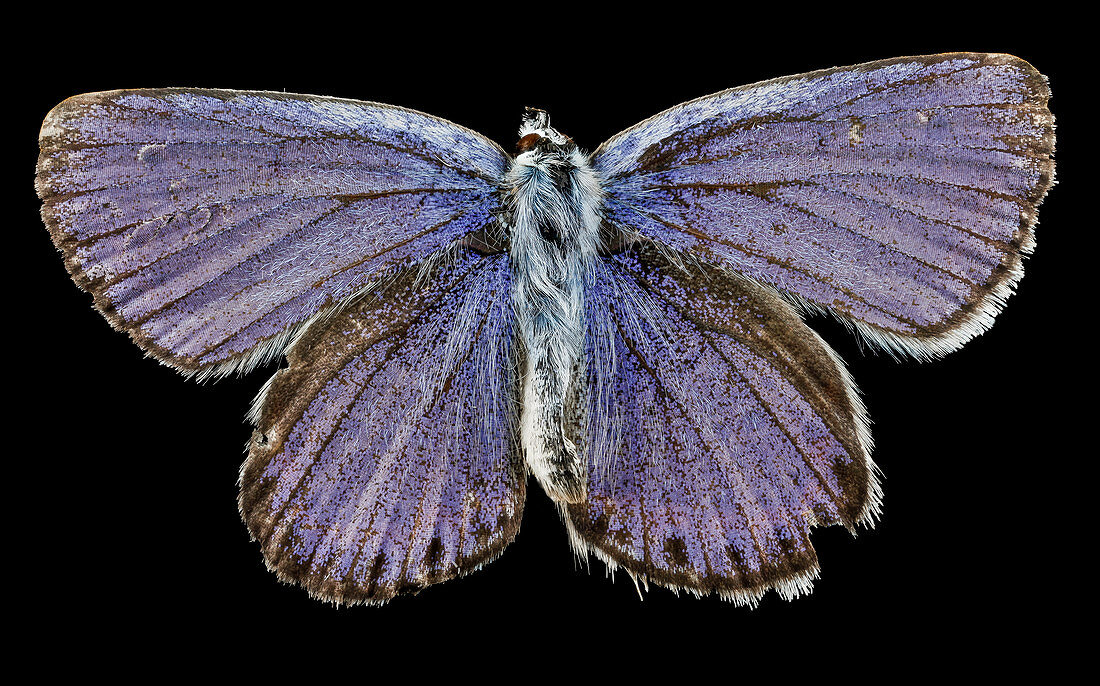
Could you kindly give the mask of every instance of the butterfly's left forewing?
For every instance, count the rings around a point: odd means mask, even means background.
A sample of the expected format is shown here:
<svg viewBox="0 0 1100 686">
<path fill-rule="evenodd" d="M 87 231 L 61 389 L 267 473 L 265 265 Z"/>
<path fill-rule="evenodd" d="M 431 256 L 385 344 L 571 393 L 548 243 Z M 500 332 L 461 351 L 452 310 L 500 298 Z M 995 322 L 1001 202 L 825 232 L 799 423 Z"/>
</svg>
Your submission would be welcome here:
<svg viewBox="0 0 1100 686">
<path fill-rule="evenodd" d="M 573 437 L 588 461 L 588 501 L 567 507 L 567 520 L 575 545 L 642 580 L 703 594 L 717 593 L 736 602 L 753 603 L 770 587 L 788 596 L 807 590 L 818 567 L 808 536 L 812 525 L 868 523 L 877 509 L 878 493 L 860 401 L 838 359 L 782 299 L 745 278 L 730 278 L 711 266 L 677 264 L 652 245 L 640 245 L 600 262 L 587 292 L 586 409 Z"/>
<path fill-rule="evenodd" d="M 511 359 L 511 319 L 507 255 L 484 257 L 461 252 L 455 260 L 438 268 L 428 277 L 414 269 L 334 316 L 313 324 L 288 352 L 289 367 L 275 375 L 257 401 L 257 426 L 241 476 L 241 510 L 251 533 L 261 543 L 268 565 L 284 579 L 301 584 L 316 596 L 337 602 L 377 602 L 467 573 L 495 558 L 516 534 L 523 508 L 525 471 L 514 440 L 515 390 Z"/>
<path fill-rule="evenodd" d="M 42 125 L 36 186 L 42 201 L 42 216 L 76 283 L 93 294 L 97 308 L 147 352 L 180 371 L 208 375 L 244 368 L 275 356 L 309 319 L 385 276 L 493 223 L 496 184 L 507 159 L 498 146 L 478 134 L 432 116 L 389 105 L 285 93 L 168 88 L 111 91 L 78 95 L 53 108 Z"/>
</svg>

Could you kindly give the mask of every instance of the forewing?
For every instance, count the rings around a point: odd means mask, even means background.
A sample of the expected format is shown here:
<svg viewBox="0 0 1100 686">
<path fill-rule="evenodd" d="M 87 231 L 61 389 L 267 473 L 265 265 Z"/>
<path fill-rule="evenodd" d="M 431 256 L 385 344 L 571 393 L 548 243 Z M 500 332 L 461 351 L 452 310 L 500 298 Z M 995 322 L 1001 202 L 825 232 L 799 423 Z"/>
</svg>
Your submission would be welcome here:
<svg viewBox="0 0 1100 686">
<path fill-rule="evenodd" d="M 257 426 L 241 476 L 241 510 L 252 536 L 261 543 L 268 565 L 284 580 L 299 583 L 316 596 L 340 603 L 377 602 L 467 573 L 494 559 L 517 533 L 523 506 L 526 472 L 513 439 L 515 393 L 510 356 L 511 326 L 508 256 L 461 256 L 425 282 L 413 271 L 328 320 L 312 325 L 288 352 L 289 367 L 275 375 L 258 400 Z"/>
<path fill-rule="evenodd" d="M 789 597 L 808 590 L 817 572 L 817 559 L 808 537 L 812 525 L 870 523 L 880 500 L 861 403 L 835 355 L 778 295 L 741 277 L 730 278 L 711 266 L 677 266 L 651 246 L 641 246 L 602 261 L 586 294 L 588 329 L 586 358 L 587 410 L 574 438 L 588 461 L 588 501 L 567 507 L 567 520 L 576 548 L 590 550 L 614 568 L 623 567 L 638 580 L 752 604 L 770 587 Z"/>
<path fill-rule="evenodd" d="M 790 300 L 809 309 L 826 308 L 855 325 L 870 341 L 889 350 L 921 357 L 942 356 L 988 328 L 1022 274 L 1021 257 L 1032 249 L 1037 207 L 1053 180 L 1054 123 L 1046 104 L 1050 94 L 1045 78 L 1022 59 L 999 54 L 946 54 L 881 61 L 783 78 L 725 91 L 675 107 L 613 137 L 594 153 L 594 163 L 607 180 L 607 216 L 613 223 L 780 289 Z"/>
<path fill-rule="evenodd" d="M 279 353 L 297 328 L 331 303 L 337 303 L 379 278 L 491 223 L 494 185 L 506 161 L 498 146 L 472 131 L 427 115 L 387 105 L 281 93 L 177 89 L 102 91 L 69 98 L 50 112 L 42 125 L 36 187 L 43 202 L 42 215 L 76 283 L 93 294 L 98 310 L 151 354 L 181 371 L 215 373 L 241 368 Z"/>
</svg>

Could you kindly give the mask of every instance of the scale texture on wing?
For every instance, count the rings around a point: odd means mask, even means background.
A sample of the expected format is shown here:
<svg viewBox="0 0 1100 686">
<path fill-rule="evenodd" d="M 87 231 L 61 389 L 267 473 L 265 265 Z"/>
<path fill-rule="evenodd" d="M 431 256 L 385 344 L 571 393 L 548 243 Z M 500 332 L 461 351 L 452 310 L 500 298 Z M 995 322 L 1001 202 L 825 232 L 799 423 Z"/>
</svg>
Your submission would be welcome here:
<svg viewBox="0 0 1100 686">
<path fill-rule="evenodd" d="M 396 268 L 416 261 L 490 222 L 495 184 L 507 157 L 494 143 L 473 132 L 425 114 L 386 105 L 293 94 L 183 89 L 152 89 L 92 93 L 68 99 L 48 114 L 41 130 L 37 182 L 43 217 L 76 283 L 92 293 L 99 311 L 153 355 L 183 372 L 224 372 L 275 356 L 289 340 L 297 325 Z"/>
<path fill-rule="evenodd" d="M 1022 274 L 1021 257 L 1031 250 L 1038 205 L 1052 183 L 1054 135 L 1046 79 L 1027 63 L 1010 55 L 947 54 L 882 61 L 783 78 L 725 91 L 672 108 L 613 137 L 593 154 L 594 164 L 606 180 L 608 218 L 617 225 L 775 287 L 801 307 L 827 309 L 847 320 L 876 345 L 922 358 L 946 354 L 987 328 Z"/>
<path fill-rule="evenodd" d="M 585 297 L 588 326 L 586 360 L 587 408 L 572 437 L 588 459 L 588 501 L 567 507 L 567 521 L 575 544 L 642 581 L 703 594 L 715 593 L 739 603 L 755 603 L 769 587 L 788 597 L 808 590 L 817 572 L 817 558 L 808 538 L 811 526 L 870 524 L 880 501 L 861 404 L 851 383 L 834 354 L 774 292 L 714 267 L 672 263 L 650 244 L 602 260 Z"/>
<path fill-rule="evenodd" d="M 241 478 L 241 510 L 252 536 L 261 543 L 268 565 L 285 580 L 299 583 L 317 596 L 340 603 L 377 602 L 470 572 L 495 558 L 517 533 L 523 508 L 526 472 L 513 436 L 516 399 L 510 356 L 511 326 L 508 256 L 479 257 L 464 254 L 424 284 L 413 271 L 334 316 L 313 324 L 288 351 L 289 367 L 276 374 L 258 400 L 257 426 Z"/>
</svg>

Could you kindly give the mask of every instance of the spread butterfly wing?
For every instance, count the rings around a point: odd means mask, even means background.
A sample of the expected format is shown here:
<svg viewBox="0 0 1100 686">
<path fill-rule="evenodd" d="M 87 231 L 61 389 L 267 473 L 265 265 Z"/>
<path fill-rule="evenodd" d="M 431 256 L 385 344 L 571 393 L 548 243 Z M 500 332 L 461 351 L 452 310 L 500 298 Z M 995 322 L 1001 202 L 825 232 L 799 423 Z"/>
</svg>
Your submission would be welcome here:
<svg viewBox="0 0 1100 686">
<path fill-rule="evenodd" d="M 156 358 L 184 372 L 223 373 L 274 356 L 309 318 L 389 273 L 490 224 L 494 187 L 507 158 L 497 145 L 473 132 L 425 114 L 385 105 L 294 94 L 183 89 L 151 89 L 91 93 L 70 98 L 51 111 L 42 125 L 36 187 L 43 202 L 42 215 L 76 283 L 93 294 L 98 310 Z"/>
<path fill-rule="evenodd" d="M 316 596 L 340 603 L 374 603 L 467 573 L 494 559 L 516 534 L 522 513 L 526 473 L 514 439 L 515 387 L 510 359 L 511 321 L 508 256 L 481 257 L 464 253 L 425 282 L 412 271 L 346 309 L 312 325 L 288 351 L 289 368 L 278 372 L 264 389 L 255 409 L 257 426 L 241 476 L 240 507 L 252 536 L 261 543 L 267 564 L 285 580 L 299 583 Z"/>
<path fill-rule="evenodd" d="M 588 461 L 588 501 L 566 507 L 565 515 L 574 545 L 643 581 L 702 594 L 716 593 L 735 602 L 754 604 L 769 587 L 788 597 L 808 591 L 818 564 L 808 533 L 813 525 L 870 523 L 878 508 L 879 494 L 863 412 L 855 390 L 834 354 L 779 296 L 743 277 L 726 278 L 715 267 L 677 265 L 652 246 L 642 245 L 602 261 L 585 295 L 588 320 L 584 409 L 571 437 Z"/>
<path fill-rule="evenodd" d="M 889 350 L 927 359 L 952 351 L 988 327 L 1022 274 L 1021 257 L 1031 250 L 1038 206 L 1052 182 L 1054 137 L 1047 82 L 1032 66 L 1013 56 L 992 54 L 947 54 L 895 59 L 783 78 L 729 90 L 677 106 L 613 137 L 593 154 L 594 163 L 607 181 L 607 218 L 628 233 L 636 232 L 779 289 L 794 302 L 808 309 L 826 308 L 854 325 L 869 341 Z"/>
</svg>

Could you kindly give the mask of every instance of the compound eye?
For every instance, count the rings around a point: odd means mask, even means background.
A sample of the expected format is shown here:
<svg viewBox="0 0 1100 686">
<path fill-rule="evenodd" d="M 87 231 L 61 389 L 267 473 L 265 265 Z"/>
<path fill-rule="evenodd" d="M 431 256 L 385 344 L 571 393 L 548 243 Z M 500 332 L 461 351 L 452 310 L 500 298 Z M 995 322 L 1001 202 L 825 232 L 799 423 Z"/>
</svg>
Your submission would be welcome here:
<svg viewBox="0 0 1100 686">
<path fill-rule="evenodd" d="M 544 137 L 536 133 L 529 133 L 520 138 L 516 145 L 516 149 L 518 154 L 524 153 L 534 148 Z"/>
</svg>

